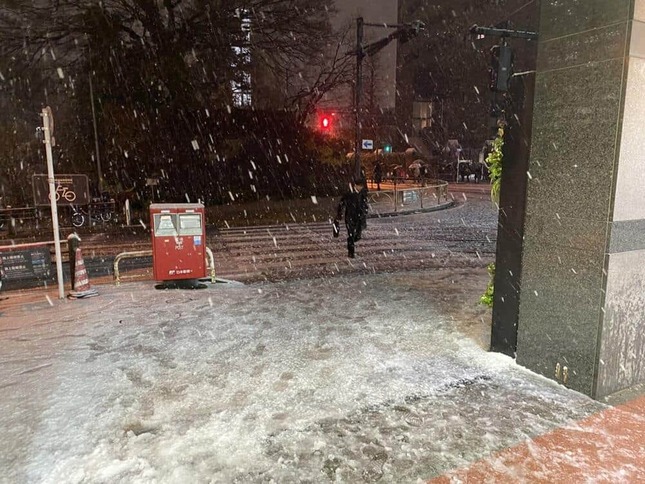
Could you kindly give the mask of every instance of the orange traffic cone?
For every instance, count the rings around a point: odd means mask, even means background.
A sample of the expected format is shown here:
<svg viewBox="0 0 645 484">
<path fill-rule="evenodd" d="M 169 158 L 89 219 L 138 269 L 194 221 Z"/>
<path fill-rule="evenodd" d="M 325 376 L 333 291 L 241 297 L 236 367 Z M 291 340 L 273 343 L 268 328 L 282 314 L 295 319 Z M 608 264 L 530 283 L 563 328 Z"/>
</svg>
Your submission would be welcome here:
<svg viewBox="0 0 645 484">
<path fill-rule="evenodd" d="M 85 298 L 99 295 L 96 289 L 91 288 L 89 281 L 89 277 L 86 269 L 80 248 L 77 248 L 75 254 L 75 263 L 74 286 L 68 297 L 73 298 Z"/>
</svg>

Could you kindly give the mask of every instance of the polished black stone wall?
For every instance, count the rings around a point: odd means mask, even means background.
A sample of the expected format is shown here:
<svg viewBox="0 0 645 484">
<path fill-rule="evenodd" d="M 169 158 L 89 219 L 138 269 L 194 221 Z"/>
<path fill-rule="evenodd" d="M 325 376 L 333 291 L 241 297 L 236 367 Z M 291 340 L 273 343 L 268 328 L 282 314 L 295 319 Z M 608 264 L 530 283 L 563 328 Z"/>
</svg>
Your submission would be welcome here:
<svg viewBox="0 0 645 484">
<path fill-rule="evenodd" d="M 523 241 L 528 166 L 530 153 L 535 75 L 531 73 L 514 79 L 510 91 L 512 103 L 505 133 L 505 143 L 503 151 L 503 172 L 499 206 L 496 264 L 494 302 L 492 318 L 491 350 L 513 356 L 516 352 L 520 295 L 521 260 Z"/>
<path fill-rule="evenodd" d="M 527 170 L 527 193 L 521 261 L 521 285 L 517 341 L 517 362 L 591 396 L 600 397 L 645 380 L 644 339 L 632 327 L 644 329 L 645 298 L 634 298 L 634 291 L 643 290 L 645 270 L 635 270 L 633 264 L 645 268 L 645 251 L 632 241 L 645 237 L 637 200 L 637 189 L 620 170 L 621 164 L 628 164 L 634 176 L 645 169 L 645 158 L 630 147 L 638 136 L 636 129 L 626 138 L 624 128 L 631 123 L 645 125 L 645 109 L 632 109 L 627 93 L 645 88 L 645 76 L 641 75 L 640 50 L 633 47 L 641 41 L 633 36 L 643 28 L 635 13 L 643 9 L 643 0 L 542 0 L 530 161 Z M 632 284 L 624 284 L 622 273 L 629 276 Z M 632 271 L 626 274 L 626 261 L 631 261 Z"/>
</svg>

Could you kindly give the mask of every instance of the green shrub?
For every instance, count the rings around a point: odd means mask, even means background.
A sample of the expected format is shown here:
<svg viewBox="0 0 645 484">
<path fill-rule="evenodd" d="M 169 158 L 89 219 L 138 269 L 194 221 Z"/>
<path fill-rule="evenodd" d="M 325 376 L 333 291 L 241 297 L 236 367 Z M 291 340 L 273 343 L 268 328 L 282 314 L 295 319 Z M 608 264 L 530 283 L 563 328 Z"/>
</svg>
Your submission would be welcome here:
<svg viewBox="0 0 645 484">
<path fill-rule="evenodd" d="M 493 142 L 493 147 L 486 159 L 490 175 L 491 183 L 491 199 L 497 205 L 499 205 L 500 197 L 503 157 L 504 135 L 504 129 L 500 126 L 497 136 Z M 480 303 L 490 308 L 493 308 L 494 294 L 495 263 L 491 263 L 487 268 L 490 275 L 490 280 L 485 293 L 480 298 Z"/>
<path fill-rule="evenodd" d="M 487 287 L 486 291 L 480 298 L 480 303 L 490 308 L 494 307 L 493 306 L 494 296 L 494 285 L 495 269 L 495 265 L 496 264 L 492 263 L 488 265 L 487 270 L 490 276 L 490 280 Z"/>
<path fill-rule="evenodd" d="M 491 199 L 495 204 L 499 205 L 499 200 L 501 184 L 503 153 L 502 152 L 504 144 L 504 130 L 501 126 L 498 130 L 498 134 L 493 143 L 493 147 L 486 159 L 490 175 L 491 185 Z"/>
</svg>

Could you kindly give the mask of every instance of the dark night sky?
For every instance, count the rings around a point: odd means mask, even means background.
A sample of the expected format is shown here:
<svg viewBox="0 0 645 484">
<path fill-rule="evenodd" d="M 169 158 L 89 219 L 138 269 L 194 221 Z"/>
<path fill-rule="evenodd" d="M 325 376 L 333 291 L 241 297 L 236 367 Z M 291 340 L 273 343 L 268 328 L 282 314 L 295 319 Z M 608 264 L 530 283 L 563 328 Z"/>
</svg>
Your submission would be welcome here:
<svg viewBox="0 0 645 484">
<path fill-rule="evenodd" d="M 413 100 L 429 99 L 443 102 L 444 122 L 449 136 L 458 138 L 467 144 L 480 145 L 488 134 L 487 124 L 490 99 L 488 84 L 489 49 L 498 40 L 488 39 L 474 43 L 467 30 L 474 24 L 489 26 L 510 20 L 510 28 L 533 30 L 537 28 L 537 2 L 524 0 L 494 0 L 474 2 L 467 0 L 457 0 L 430 2 L 422 0 L 401 0 L 400 5 L 400 20 L 404 22 L 418 18 L 427 24 L 424 38 L 399 46 L 399 92 L 398 107 L 399 119 L 409 119 Z M 515 72 L 533 69 L 534 58 L 531 54 L 531 49 L 524 40 L 512 40 L 511 44 L 515 52 Z"/>
</svg>

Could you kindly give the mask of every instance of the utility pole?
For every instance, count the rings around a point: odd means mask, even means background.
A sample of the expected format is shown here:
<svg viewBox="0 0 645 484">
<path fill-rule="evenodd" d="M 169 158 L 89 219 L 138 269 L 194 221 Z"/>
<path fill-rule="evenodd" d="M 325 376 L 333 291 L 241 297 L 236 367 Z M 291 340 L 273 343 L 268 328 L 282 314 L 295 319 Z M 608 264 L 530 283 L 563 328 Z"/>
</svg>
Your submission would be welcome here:
<svg viewBox="0 0 645 484">
<path fill-rule="evenodd" d="M 95 148 L 95 152 L 97 167 L 98 185 L 99 195 L 101 194 L 103 187 L 103 177 L 100 156 L 97 123 L 95 109 L 94 95 L 93 91 L 92 74 L 90 69 L 89 78 L 89 84 L 91 104 L 91 108 L 93 124 L 94 134 Z"/>
<path fill-rule="evenodd" d="M 354 177 L 356 181 L 361 179 L 361 160 L 362 142 L 361 125 L 362 121 L 361 112 L 362 90 L 362 62 L 365 55 L 363 48 L 364 18 L 358 16 L 357 20 L 357 37 L 356 54 L 357 58 L 356 67 L 355 96 L 355 169 Z"/>
<path fill-rule="evenodd" d="M 93 75 L 91 45 L 86 35 L 86 40 L 88 44 L 89 74 L 88 74 L 91 108 L 94 136 L 97 171 L 98 185 L 99 195 L 101 195 L 103 188 L 103 176 L 100 155 L 97 122 L 96 115 L 94 94 L 92 77 Z"/>
<path fill-rule="evenodd" d="M 42 109 L 44 141 L 46 151 L 48 178 L 50 203 L 53 229 L 54 238 L 58 285 L 60 299 L 64 299 L 64 283 L 63 276 L 61 247 L 59 229 L 55 182 L 55 178 L 53 164 L 53 156 L 52 151 L 54 124 L 52 109 L 49 106 Z"/>
<path fill-rule="evenodd" d="M 418 20 L 411 23 L 400 25 L 396 24 L 374 23 L 366 23 L 362 17 L 357 17 L 357 43 L 355 51 L 348 53 L 348 55 L 356 55 L 357 60 L 356 67 L 355 94 L 354 98 L 355 124 L 355 163 L 354 178 L 359 181 L 362 177 L 361 160 L 362 141 L 361 137 L 362 119 L 361 107 L 362 97 L 362 75 L 363 71 L 362 66 L 363 59 L 368 56 L 372 56 L 387 46 L 392 40 L 398 40 L 403 43 L 418 35 L 425 27 L 424 23 Z M 363 45 L 364 26 L 383 28 L 397 29 L 386 37 L 367 45 Z"/>
</svg>

